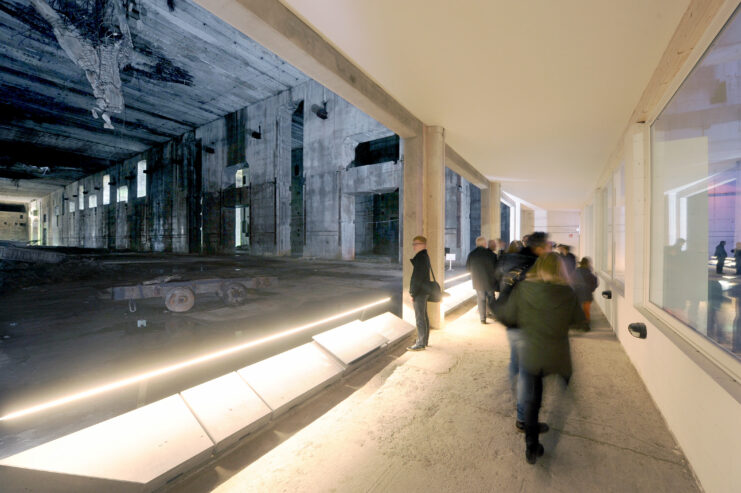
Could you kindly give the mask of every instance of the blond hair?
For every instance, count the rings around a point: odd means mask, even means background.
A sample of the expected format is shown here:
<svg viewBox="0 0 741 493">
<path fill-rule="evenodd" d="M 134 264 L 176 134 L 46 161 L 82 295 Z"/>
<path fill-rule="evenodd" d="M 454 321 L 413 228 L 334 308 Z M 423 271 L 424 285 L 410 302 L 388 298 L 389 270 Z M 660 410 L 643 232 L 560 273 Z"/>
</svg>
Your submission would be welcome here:
<svg viewBox="0 0 741 493">
<path fill-rule="evenodd" d="M 413 243 L 418 243 L 416 242 L 427 244 L 427 240 L 426 237 L 422 236 L 415 236 L 413 239 Z"/>
<path fill-rule="evenodd" d="M 527 277 L 532 280 L 556 284 L 568 285 L 568 277 L 562 260 L 560 254 L 551 252 L 539 257 L 532 268 L 528 273 Z"/>
<path fill-rule="evenodd" d="M 484 236 L 480 236 L 476 238 L 475 242 L 476 246 L 485 247 L 487 247 L 487 241 L 485 237 Z"/>
</svg>

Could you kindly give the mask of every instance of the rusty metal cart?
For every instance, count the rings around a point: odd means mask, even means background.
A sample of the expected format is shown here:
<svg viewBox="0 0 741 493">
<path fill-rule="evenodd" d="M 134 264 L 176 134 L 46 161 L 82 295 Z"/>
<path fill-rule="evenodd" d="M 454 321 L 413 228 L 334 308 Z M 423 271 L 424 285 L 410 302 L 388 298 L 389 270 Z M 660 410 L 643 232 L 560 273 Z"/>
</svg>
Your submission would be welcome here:
<svg viewBox="0 0 741 493">
<path fill-rule="evenodd" d="M 185 312 L 191 309 L 194 305 L 197 294 L 216 294 L 229 306 L 237 306 L 243 304 L 247 301 L 247 290 L 265 288 L 277 284 L 277 277 L 247 277 L 240 278 L 185 280 L 144 283 L 132 286 L 123 286 L 113 287 L 105 290 L 104 297 L 116 300 L 128 300 L 130 311 L 136 311 L 136 300 L 150 298 L 163 298 L 167 309 L 173 312 Z"/>
</svg>

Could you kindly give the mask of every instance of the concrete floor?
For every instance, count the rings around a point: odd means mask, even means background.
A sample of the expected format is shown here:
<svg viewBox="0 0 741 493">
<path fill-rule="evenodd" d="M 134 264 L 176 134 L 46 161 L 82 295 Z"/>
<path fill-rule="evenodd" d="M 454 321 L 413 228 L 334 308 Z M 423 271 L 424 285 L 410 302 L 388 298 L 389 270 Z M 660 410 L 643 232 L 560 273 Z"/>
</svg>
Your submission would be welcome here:
<svg viewBox="0 0 741 493">
<path fill-rule="evenodd" d="M 480 325 L 474 307 L 441 331 L 432 332 L 429 350 L 412 354 L 401 350 L 377 360 L 344 382 L 334 385 L 253 438 L 201 470 L 171 485 L 169 491 L 187 493 L 211 491 L 223 492 L 448 492 L 531 491 L 554 492 L 701 492 L 681 452 L 629 360 L 601 314 L 597 314 L 593 332 L 572 334 L 574 377 L 568 389 L 562 389 L 555 380 L 547 379 L 541 420 L 548 422 L 552 430 L 542 437 L 546 452 L 534 467 L 524 461 L 524 436 L 514 428 L 514 402 L 506 374 L 509 351 L 503 327 L 494 324 Z"/>
<path fill-rule="evenodd" d="M 154 368 L 163 366 L 214 350 L 259 338 L 389 296 L 393 296 L 393 302 L 379 311 L 400 310 L 401 266 L 390 262 L 353 262 L 238 256 L 211 257 L 127 254 L 97 257 L 78 280 L 35 285 L 4 292 L 0 298 L 0 408 L 2 414 Z M 308 341 L 314 333 L 326 330 L 327 326 L 318 326 L 313 330 L 280 340 L 218 362 L 122 389 L 28 417 L 0 423 L 0 457 L 4 457 L 136 408 Z M 166 310 L 161 299 L 138 301 L 136 313 L 130 312 L 126 301 L 99 300 L 99 290 L 116 285 L 136 284 L 148 279 L 175 273 L 186 279 L 262 275 L 277 276 L 278 284 L 267 289 L 251 291 L 249 301 L 243 306 L 227 307 L 214 295 L 198 296 L 195 307 L 187 313 L 173 313 Z M 146 320 L 146 327 L 140 327 L 139 320 Z"/>
</svg>

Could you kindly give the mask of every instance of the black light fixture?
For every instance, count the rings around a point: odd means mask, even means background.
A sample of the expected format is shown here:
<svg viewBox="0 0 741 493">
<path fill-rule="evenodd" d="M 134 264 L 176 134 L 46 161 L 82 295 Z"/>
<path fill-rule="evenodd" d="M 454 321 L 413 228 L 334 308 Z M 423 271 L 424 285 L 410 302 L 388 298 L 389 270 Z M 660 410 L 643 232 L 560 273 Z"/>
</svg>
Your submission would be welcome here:
<svg viewBox="0 0 741 493">
<path fill-rule="evenodd" d="M 316 105 L 312 105 L 312 110 L 316 115 L 318 117 L 321 119 L 325 120 L 328 118 L 327 105 L 327 100 L 323 101 L 322 106 Z"/>
<path fill-rule="evenodd" d="M 251 137 L 255 139 L 260 140 L 262 137 L 261 129 L 261 125 L 258 126 L 258 131 L 253 131 L 255 130 L 248 129 L 249 132 Z"/>
</svg>

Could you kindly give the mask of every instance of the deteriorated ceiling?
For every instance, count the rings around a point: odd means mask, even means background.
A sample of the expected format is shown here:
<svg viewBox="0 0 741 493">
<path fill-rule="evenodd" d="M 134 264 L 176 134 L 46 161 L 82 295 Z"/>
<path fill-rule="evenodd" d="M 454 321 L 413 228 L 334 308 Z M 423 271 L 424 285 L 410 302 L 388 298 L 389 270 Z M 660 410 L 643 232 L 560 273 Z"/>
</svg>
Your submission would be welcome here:
<svg viewBox="0 0 741 493">
<path fill-rule="evenodd" d="M 278 93 L 307 80 L 303 74 L 189 0 L 1 0 L 0 5 L 0 127 L 0 201 L 25 200 L 48 193 L 51 189 L 102 169 L 245 106 Z"/>
</svg>

